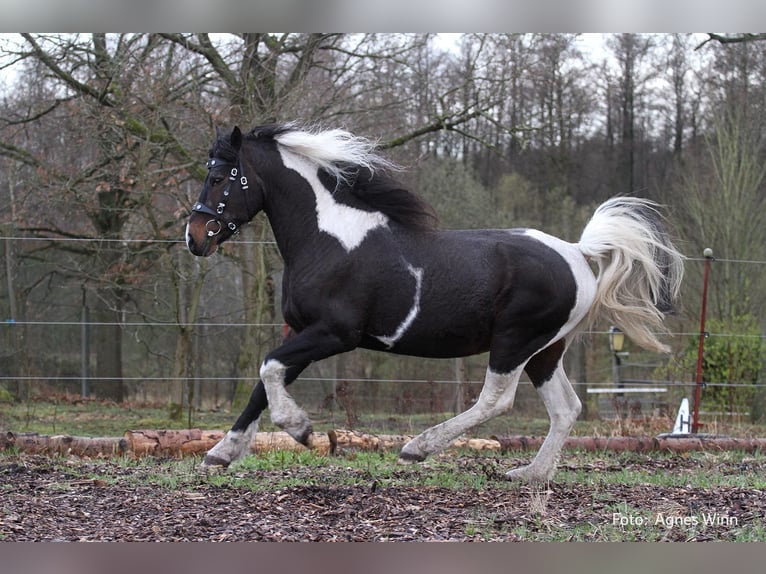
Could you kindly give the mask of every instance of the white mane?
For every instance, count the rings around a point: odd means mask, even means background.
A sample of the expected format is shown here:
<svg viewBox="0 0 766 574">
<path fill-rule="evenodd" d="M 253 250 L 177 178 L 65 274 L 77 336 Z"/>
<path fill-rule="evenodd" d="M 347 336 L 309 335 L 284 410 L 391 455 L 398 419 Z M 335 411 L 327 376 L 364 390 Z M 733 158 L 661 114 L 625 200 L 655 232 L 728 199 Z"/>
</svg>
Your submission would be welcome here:
<svg viewBox="0 0 766 574">
<path fill-rule="evenodd" d="M 316 164 L 340 180 L 344 180 L 353 166 L 366 168 L 373 172 L 377 169 L 399 170 L 399 167 L 390 161 L 375 153 L 377 143 L 341 129 L 319 130 L 310 130 L 300 129 L 296 125 L 295 129 L 291 129 L 275 136 L 277 142 L 294 153 L 300 155 Z"/>
</svg>

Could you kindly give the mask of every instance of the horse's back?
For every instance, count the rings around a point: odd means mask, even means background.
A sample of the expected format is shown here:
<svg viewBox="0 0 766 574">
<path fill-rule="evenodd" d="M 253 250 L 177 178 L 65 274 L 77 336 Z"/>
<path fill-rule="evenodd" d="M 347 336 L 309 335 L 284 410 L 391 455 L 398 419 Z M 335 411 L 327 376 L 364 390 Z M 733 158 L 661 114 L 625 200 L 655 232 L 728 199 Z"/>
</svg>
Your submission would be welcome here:
<svg viewBox="0 0 766 574">
<path fill-rule="evenodd" d="M 522 229 L 507 230 L 450 230 L 419 234 L 399 243 L 398 249 L 391 249 L 390 254 L 419 275 L 416 315 L 396 342 L 385 349 L 396 353 L 443 357 L 469 355 L 489 350 L 500 329 L 557 333 L 573 320 L 580 321 L 592 298 L 589 281 L 595 282 L 586 261 L 576 246 L 546 234 Z M 362 345 L 381 349 L 380 339 L 374 337 Z M 381 300 L 377 306 L 378 315 L 384 314 L 389 304 Z M 584 278 L 584 295 L 579 284 L 581 274 Z"/>
</svg>

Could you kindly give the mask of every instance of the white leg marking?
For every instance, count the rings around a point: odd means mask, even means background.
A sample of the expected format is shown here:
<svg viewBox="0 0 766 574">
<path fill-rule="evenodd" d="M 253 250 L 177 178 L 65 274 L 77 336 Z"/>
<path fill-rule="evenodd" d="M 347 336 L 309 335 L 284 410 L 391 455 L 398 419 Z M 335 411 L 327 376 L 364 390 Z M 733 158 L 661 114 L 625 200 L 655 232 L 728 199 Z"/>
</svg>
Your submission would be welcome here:
<svg viewBox="0 0 766 574">
<path fill-rule="evenodd" d="M 260 370 L 260 375 L 266 391 L 272 422 L 282 428 L 298 441 L 304 443 L 308 440 L 311 430 L 311 426 L 307 414 L 297 406 L 294 400 L 287 392 L 284 386 L 287 367 L 279 361 L 272 359 L 263 363 Z"/>
<path fill-rule="evenodd" d="M 258 430 L 259 425 L 258 418 L 243 431 L 230 431 L 225 435 L 223 439 L 207 452 L 203 466 L 225 466 L 249 454 L 251 444 Z"/>
<path fill-rule="evenodd" d="M 380 227 L 387 227 L 388 219 L 383 213 L 365 211 L 344 204 L 338 203 L 317 177 L 317 166 L 299 155 L 294 154 L 284 149 L 280 149 L 282 160 L 286 167 L 295 171 L 307 181 L 312 189 L 316 198 L 316 207 L 318 226 L 320 230 L 336 238 L 342 245 L 346 251 L 350 252 L 361 244 L 369 233 L 373 230 Z"/>
<path fill-rule="evenodd" d="M 508 478 L 516 478 L 531 481 L 546 481 L 551 479 L 555 473 L 557 461 L 564 443 L 570 432 L 581 410 L 581 403 L 566 375 L 560 361 L 551 379 L 538 388 L 538 392 L 544 403 L 550 418 L 550 430 L 538 453 L 530 465 L 522 468 L 512 470 L 507 473 Z"/>
<path fill-rule="evenodd" d="M 511 409 L 513 405 L 518 383 L 523 367 L 521 366 L 507 374 L 497 373 L 488 368 L 486 373 L 484 385 L 477 401 L 471 408 L 455 417 L 428 429 L 414 438 L 403 447 L 399 460 L 404 463 L 413 461 L 422 460 L 427 456 L 444 449 L 455 439 L 467 430 Z"/>
<path fill-rule="evenodd" d="M 389 349 L 393 347 L 396 342 L 400 339 L 409 328 L 420 312 L 420 302 L 422 289 L 423 269 L 414 267 L 408 263 L 408 271 L 414 277 L 416 282 L 416 286 L 413 304 L 408 314 L 393 335 L 375 337 L 385 344 Z"/>
</svg>

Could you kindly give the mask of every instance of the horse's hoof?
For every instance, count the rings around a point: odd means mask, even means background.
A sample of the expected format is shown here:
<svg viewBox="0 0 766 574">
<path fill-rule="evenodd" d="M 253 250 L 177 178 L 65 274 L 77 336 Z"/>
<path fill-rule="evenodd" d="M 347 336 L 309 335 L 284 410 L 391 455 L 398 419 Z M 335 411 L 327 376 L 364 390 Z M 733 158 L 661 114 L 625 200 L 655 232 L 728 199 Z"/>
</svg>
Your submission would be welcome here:
<svg viewBox="0 0 766 574">
<path fill-rule="evenodd" d="M 401 450 L 398 460 L 398 464 L 407 465 L 412 464 L 419 463 L 424 461 L 426 457 L 424 455 L 409 453 Z"/>
<path fill-rule="evenodd" d="M 312 448 L 312 440 L 313 428 L 309 425 L 305 430 L 295 435 L 292 435 L 296 441 L 302 444 L 308 448 Z"/>
<path fill-rule="evenodd" d="M 231 461 L 228 461 L 222 458 L 218 457 L 214 455 L 206 455 L 203 461 L 200 466 L 204 471 L 213 470 L 223 470 L 229 467 Z"/>
<path fill-rule="evenodd" d="M 542 483 L 551 480 L 547 473 L 540 473 L 533 470 L 526 466 L 519 468 L 513 469 L 505 473 L 506 480 L 529 483 Z"/>
<path fill-rule="evenodd" d="M 311 437 L 313 433 L 313 428 L 309 418 L 304 411 L 299 410 L 290 417 L 277 416 L 276 413 L 272 413 L 272 422 L 277 426 L 281 428 L 295 440 L 306 447 L 311 448 Z"/>
</svg>

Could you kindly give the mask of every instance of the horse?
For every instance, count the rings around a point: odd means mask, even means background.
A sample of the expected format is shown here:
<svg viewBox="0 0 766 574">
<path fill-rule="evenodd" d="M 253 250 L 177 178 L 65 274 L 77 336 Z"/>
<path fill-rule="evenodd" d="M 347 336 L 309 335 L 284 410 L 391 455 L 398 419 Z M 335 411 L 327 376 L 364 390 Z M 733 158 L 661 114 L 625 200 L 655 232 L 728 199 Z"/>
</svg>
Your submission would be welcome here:
<svg viewBox="0 0 766 574">
<path fill-rule="evenodd" d="M 248 454 L 261 414 L 268 405 L 272 422 L 310 448 L 312 427 L 308 417 L 286 389 L 310 363 L 357 348 L 421 357 L 452 358 L 490 352 L 481 394 L 469 409 L 415 436 L 400 450 L 399 463 L 416 463 L 443 449 L 468 429 L 510 410 L 521 375 L 525 371 L 545 405 L 550 421 L 549 433 L 530 464 L 507 472 L 508 478 L 544 482 L 554 475 L 560 451 L 581 410 L 581 403 L 565 373 L 562 358 L 576 334 L 600 318 L 608 318 L 638 345 L 662 353 L 670 350 L 659 338 L 667 332 L 662 324 L 680 290 L 684 260 L 672 243 L 658 203 L 635 197 L 612 197 L 597 208 L 575 244 L 534 229 L 440 230 L 436 213 L 426 201 L 397 182 L 396 165 L 382 156 L 373 141 L 342 129 L 324 129 L 292 123 L 262 125 L 245 134 L 236 126 L 228 133 L 219 132 L 209 151 L 206 179 L 186 225 L 186 244 L 194 256 L 210 256 L 259 212 L 265 212 L 284 263 L 282 312 L 293 335 L 266 355 L 248 403 L 224 438 L 206 453 L 203 467 L 223 467 Z"/>
</svg>

